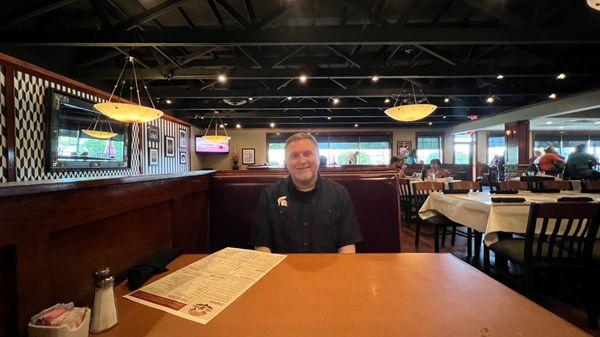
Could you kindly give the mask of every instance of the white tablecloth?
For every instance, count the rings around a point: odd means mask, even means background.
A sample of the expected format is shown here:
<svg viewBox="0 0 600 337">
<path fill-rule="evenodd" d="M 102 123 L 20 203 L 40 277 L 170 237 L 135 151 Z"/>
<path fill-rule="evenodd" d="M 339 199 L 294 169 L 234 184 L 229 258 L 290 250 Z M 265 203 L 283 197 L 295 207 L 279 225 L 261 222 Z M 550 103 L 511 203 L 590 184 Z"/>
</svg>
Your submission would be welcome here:
<svg viewBox="0 0 600 337">
<path fill-rule="evenodd" d="M 572 191 L 564 191 L 560 193 L 533 193 L 526 191 L 522 191 L 518 194 L 512 195 L 497 195 L 486 192 L 471 192 L 467 194 L 445 194 L 438 192 L 431 193 L 419 211 L 419 215 L 423 220 L 441 213 L 451 220 L 466 226 L 484 234 L 485 242 L 488 245 L 497 241 L 497 232 L 525 233 L 529 211 L 529 203 L 534 202 L 554 202 L 561 197 L 590 197 L 600 202 L 600 194 L 585 194 Z M 519 197 L 527 199 L 525 203 L 491 203 L 491 197 Z"/>
</svg>

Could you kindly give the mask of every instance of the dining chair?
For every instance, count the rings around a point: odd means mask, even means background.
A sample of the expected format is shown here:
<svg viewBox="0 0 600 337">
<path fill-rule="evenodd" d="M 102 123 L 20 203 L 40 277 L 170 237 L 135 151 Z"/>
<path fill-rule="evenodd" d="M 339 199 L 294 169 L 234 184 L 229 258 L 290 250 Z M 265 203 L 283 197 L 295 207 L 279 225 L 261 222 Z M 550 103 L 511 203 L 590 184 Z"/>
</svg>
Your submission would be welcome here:
<svg viewBox="0 0 600 337">
<path fill-rule="evenodd" d="M 572 191 L 573 187 L 571 181 L 561 180 L 546 180 L 541 182 L 541 186 L 543 190 L 553 190 L 568 191 Z"/>
<path fill-rule="evenodd" d="M 501 191 L 522 190 L 530 190 L 529 185 L 527 181 L 526 181 L 507 180 L 509 181 L 503 181 L 499 183 L 499 190 Z"/>
<path fill-rule="evenodd" d="M 400 203 L 403 215 L 407 221 L 407 227 L 410 228 L 410 223 L 412 219 L 414 203 L 411 191 L 411 186 L 410 179 L 400 178 L 398 180 L 399 185 L 400 199 Z"/>
<path fill-rule="evenodd" d="M 554 177 L 542 176 L 521 176 L 519 181 L 526 182 L 527 182 L 529 191 L 530 190 L 541 190 L 542 188 L 542 183 L 545 181 L 554 181 L 555 179 Z"/>
<path fill-rule="evenodd" d="M 600 203 L 590 202 L 557 202 L 553 203 L 531 203 L 526 230 L 524 238 L 515 238 L 499 240 L 486 248 L 494 252 L 496 257 L 503 257 L 523 266 L 525 271 L 526 289 L 530 295 L 534 296 L 536 281 L 541 272 L 559 271 L 566 274 L 580 277 L 584 284 L 584 289 L 586 300 L 586 309 L 590 326 L 597 325 L 594 299 L 598 296 L 594 287 L 594 272 L 592 256 L 600 222 Z M 484 258 L 484 269 L 488 272 L 490 268 L 489 253 L 485 253 Z M 496 268 L 497 273 L 502 271 Z"/>
<path fill-rule="evenodd" d="M 451 221 L 441 214 L 424 220 L 417 216 L 415 235 L 415 246 L 418 247 L 419 243 L 421 224 L 431 225 L 434 229 L 434 252 L 439 252 L 440 227 L 442 230 L 442 234 L 446 232 L 448 226 L 453 224 Z M 440 182 L 432 182 L 428 181 L 426 182 L 417 182 L 412 184 L 413 197 L 415 208 L 418 212 L 429 196 L 430 192 L 441 192 L 444 188 L 444 183 Z"/>
<path fill-rule="evenodd" d="M 472 249 L 473 241 L 475 242 L 474 246 L 477 258 L 480 255 L 482 234 L 468 227 L 460 225 L 461 226 L 452 226 L 451 246 L 455 245 L 456 234 L 467 239 L 467 256 L 469 260 L 473 257 Z M 459 181 L 455 182 L 450 182 L 449 185 L 450 189 L 455 191 L 459 190 L 463 191 L 480 192 L 482 191 L 482 187 L 479 182 L 469 181 Z M 446 233 L 444 233 L 441 242 L 442 246 L 445 246 L 445 241 Z M 456 227 L 464 227 L 464 230 L 459 229 Z"/>
<path fill-rule="evenodd" d="M 582 180 L 582 185 L 581 183 L 583 193 L 600 193 L 600 180 Z"/>
</svg>

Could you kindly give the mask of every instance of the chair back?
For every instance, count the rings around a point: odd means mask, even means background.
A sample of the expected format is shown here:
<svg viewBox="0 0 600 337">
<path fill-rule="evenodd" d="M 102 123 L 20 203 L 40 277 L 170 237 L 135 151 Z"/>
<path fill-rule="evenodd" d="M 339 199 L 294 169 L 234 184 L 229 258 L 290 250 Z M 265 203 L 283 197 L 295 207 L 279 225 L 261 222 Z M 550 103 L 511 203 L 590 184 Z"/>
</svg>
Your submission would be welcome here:
<svg viewBox="0 0 600 337">
<path fill-rule="evenodd" d="M 555 203 L 531 203 L 525 239 L 525 264 L 546 264 L 554 262 L 565 263 L 574 267 L 584 265 L 590 261 L 600 222 L 600 203 L 590 202 L 559 202 Z"/>
<path fill-rule="evenodd" d="M 553 177 L 541 176 L 521 176 L 519 181 L 527 182 L 529 187 L 528 189 L 531 190 L 541 190 L 542 188 L 542 182 L 546 181 L 555 180 L 555 178 Z"/>
<path fill-rule="evenodd" d="M 450 181 L 449 186 L 451 190 L 470 190 L 475 192 L 476 191 L 482 191 L 482 188 L 480 183 L 479 182 L 469 181 L 457 181 L 455 182 L 451 182 Z"/>
<path fill-rule="evenodd" d="M 419 209 L 423 204 L 431 192 L 436 192 L 443 191 L 445 185 L 441 182 L 417 182 L 412 184 L 413 196 L 415 203 L 416 208 Z"/>
<path fill-rule="evenodd" d="M 585 193 L 600 193 L 600 180 L 586 180 L 582 181 L 582 192 Z"/>
<path fill-rule="evenodd" d="M 528 182 L 524 181 L 517 181 L 509 180 L 507 181 L 503 181 L 499 183 L 499 189 L 500 191 L 519 190 L 530 190 Z"/>
<path fill-rule="evenodd" d="M 410 203 L 411 201 L 412 196 L 410 179 L 400 178 L 398 179 L 400 198 L 401 203 Z"/>
<path fill-rule="evenodd" d="M 569 191 L 573 190 L 573 187 L 571 182 L 570 181 L 562 180 L 546 180 L 541 182 L 543 190 L 552 190 Z"/>
</svg>

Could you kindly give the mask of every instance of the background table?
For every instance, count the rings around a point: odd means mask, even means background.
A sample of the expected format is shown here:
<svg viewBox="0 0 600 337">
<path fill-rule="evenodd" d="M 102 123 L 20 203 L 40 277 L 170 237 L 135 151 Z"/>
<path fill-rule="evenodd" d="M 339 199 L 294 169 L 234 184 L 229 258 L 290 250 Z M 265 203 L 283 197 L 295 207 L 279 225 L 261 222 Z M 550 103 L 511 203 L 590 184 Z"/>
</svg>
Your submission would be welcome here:
<svg viewBox="0 0 600 337">
<path fill-rule="evenodd" d="M 571 191 L 563 191 L 559 193 L 534 193 L 527 191 L 521 191 L 517 194 L 493 194 L 485 192 L 470 192 L 466 194 L 444 194 L 440 192 L 434 192 L 430 194 L 419 211 L 419 215 L 423 220 L 441 213 L 451 220 L 480 232 L 484 233 L 485 243 L 488 245 L 497 241 L 497 232 L 525 233 L 527 224 L 530 202 L 556 202 L 559 197 L 590 197 L 600 202 L 600 194 L 589 194 Z M 519 197 L 527 200 L 523 203 L 492 203 L 491 197 Z"/>
<path fill-rule="evenodd" d="M 278 336 L 345 336 L 461 336 L 587 336 L 581 330 L 449 254 L 292 254 L 205 326 L 122 298 L 127 291 L 122 284 L 116 287 L 120 323 L 102 336 L 161 336 L 258 336 L 263 337 Z M 184 255 L 168 266 L 173 271 L 198 259 L 202 255 Z"/>
</svg>

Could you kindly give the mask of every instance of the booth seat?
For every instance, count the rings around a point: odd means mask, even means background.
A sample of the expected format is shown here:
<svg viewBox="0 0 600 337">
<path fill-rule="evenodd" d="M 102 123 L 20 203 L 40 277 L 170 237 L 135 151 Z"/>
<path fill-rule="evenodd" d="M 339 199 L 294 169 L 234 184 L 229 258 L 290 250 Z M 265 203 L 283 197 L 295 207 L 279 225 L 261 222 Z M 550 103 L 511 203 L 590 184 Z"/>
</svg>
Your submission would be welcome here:
<svg viewBox="0 0 600 337">
<path fill-rule="evenodd" d="M 363 234 L 363 242 L 357 244 L 357 252 L 366 253 L 381 253 L 400 252 L 400 215 L 398 185 L 397 178 L 394 171 L 339 171 L 331 172 L 323 170 L 320 174 L 341 184 L 348 190 Z M 219 172 L 211 178 L 209 219 L 210 245 L 211 252 L 227 247 L 252 248 L 248 244 L 259 195 L 264 188 L 280 179 L 287 177 L 287 173 L 281 171 L 276 173 L 255 174 Z"/>
</svg>

